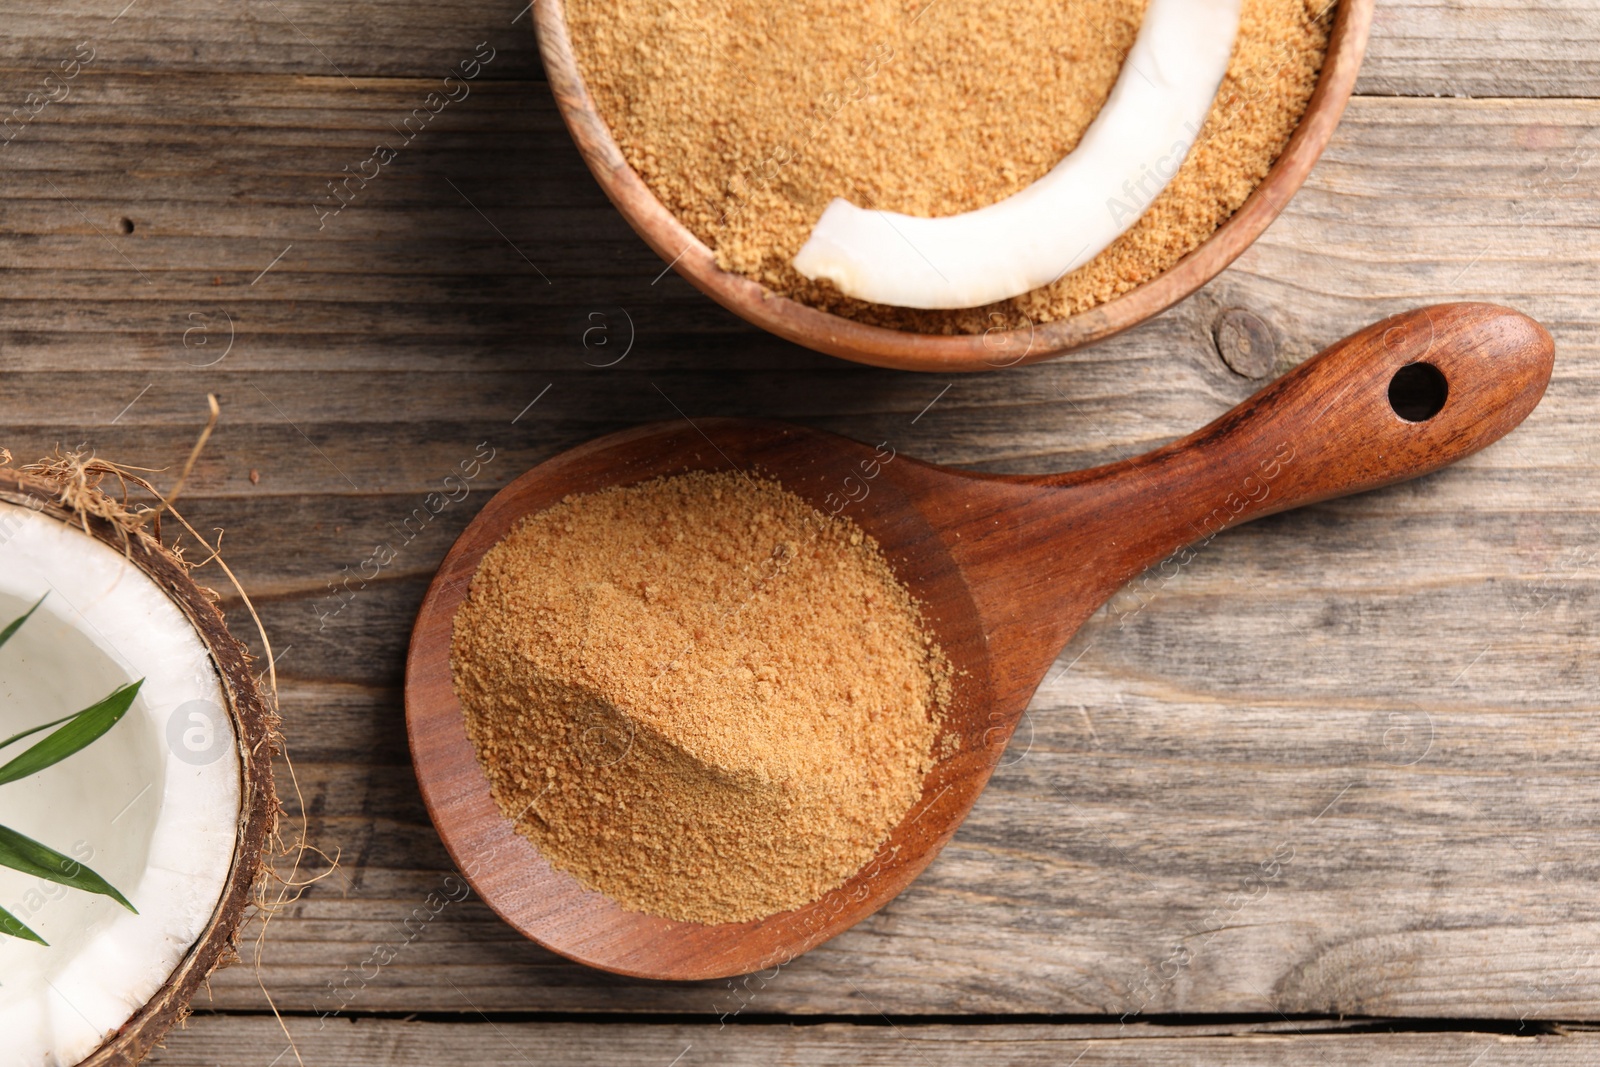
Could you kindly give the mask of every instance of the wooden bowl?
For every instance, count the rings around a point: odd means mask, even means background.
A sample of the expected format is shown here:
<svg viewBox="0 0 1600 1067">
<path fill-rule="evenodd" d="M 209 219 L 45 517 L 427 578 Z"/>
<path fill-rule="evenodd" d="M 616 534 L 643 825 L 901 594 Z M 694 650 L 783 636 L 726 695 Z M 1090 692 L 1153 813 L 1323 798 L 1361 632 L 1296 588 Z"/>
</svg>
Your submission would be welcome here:
<svg viewBox="0 0 1600 1067">
<path fill-rule="evenodd" d="M 1072 317 L 1020 330 L 991 330 L 981 334 L 940 335 L 915 333 L 870 325 L 819 310 L 776 293 L 747 277 L 718 268 L 712 251 L 662 204 L 624 157 L 582 78 L 568 33 L 563 0 L 543 0 L 533 8 L 540 50 L 557 105 L 579 150 L 609 198 L 645 241 L 698 289 L 743 318 L 783 338 L 834 356 L 878 366 L 923 371 L 982 371 L 1040 361 L 1104 339 L 1151 318 L 1194 292 L 1222 271 L 1262 233 L 1300 187 L 1333 133 L 1353 89 L 1373 16 L 1374 0 L 1341 0 L 1320 77 L 1306 111 L 1281 156 L 1241 208 L 1195 250 L 1154 279 L 1114 299 Z"/>
</svg>

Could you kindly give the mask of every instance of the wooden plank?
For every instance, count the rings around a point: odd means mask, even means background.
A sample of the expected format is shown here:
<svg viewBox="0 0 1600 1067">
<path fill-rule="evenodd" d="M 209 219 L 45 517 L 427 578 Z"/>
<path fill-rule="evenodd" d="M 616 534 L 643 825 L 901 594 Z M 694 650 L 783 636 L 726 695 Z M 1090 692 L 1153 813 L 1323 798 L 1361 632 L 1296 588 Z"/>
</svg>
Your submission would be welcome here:
<svg viewBox="0 0 1600 1067">
<path fill-rule="evenodd" d="M 3 208 L 0 363 L 18 374 L 4 414 L 19 446 L 48 447 L 97 423 L 96 442 L 122 452 L 144 429 L 194 424 L 206 388 L 222 391 L 230 422 L 272 423 L 293 441 L 305 420 L 384 421 L 366 389 L 325 389 L 300 373 L 316 367 L 354 380 L 383 369 L 440 381 L 464 371 L 505 371 L 491 387 L 502 402 L 481 424 L 509 428 L 525 401 L 561 375 L 596 381 L 609 354 L 584 349 L 585 332 L 599 322 L 616 343 L 635 338 L 627 374 L 607 374 L 604 391 L 565 388 L 517 433 L 536 433 L 578 402 L 613 418 L 554 427 L 552 441 L 673 412 L 649 383 L 668 369 L 731 370 L 730 389 L 695 392 L 689 378 L 656 382 L 687 411 L 789 415 L 868 435 L 895 430 L 908 449 L 948 462 L 1032 470 L 1122 454 L 1205 421 L 1252 388 L 1214 360 L 1209 338 L 1216 313 L 1229 304 L 1257 308 L 1273 322 L 1286 364 L 1366 321 L 1421 301 L 1473 296 L 1512 302 L 1551 324 L 1562 347 L 1558 375 L 1591 350 L 1584 303 L 1597 274 L 1586 190 L 1595 111 L 1590 103 L 1357 101 L 1329 153 L 1290 211 L 1231 272 L 1156 323 L 1107 345 L 982 389 L 964 381 L 936 408 L 964 412 L 960 435 L 929 418 L 906 424 L 938 390 L 917 377 L 862 370 L 802 352 L 738 324 L 671 276 L 651 285 L 662 266 L 603 205 L 544 100 L 514 87 L 488 87 L 451 112 L 360 201 L 320 233 L 311 206 L 322 176 L 338 173 L 422 86 L 393 85 L 362 122 L 287 153 L 277 131 L 328 122 L 319 93 L 284 79 L 232 114 L 225 100 L 252 98 L 244 87 L 194 83 L 179 100 L 148 78 L 95 79 L 12 146 L 25 176 Z M 388 484 L 395 461 L 415 487 L 456 457 L 381 447 L 351 475 L 358 485 Z M 136 124 L 156 155 L 206 159 L 210 144 L 227 146 L 218 165 L 128 172 L 113 115 Z M 87 410 L 51 409 L 62 384 L 47 374 L 88 361 L 108 372 Z M 499 228 L 558 273 L 561 287 L 546 286 L 445 181 L 465 181 Z M 408 424 L 442 423 L 460 404 L 428 404 L 432 392 L 390 378 Z M 303 492 L 330 469 L 318 464 L 274 463 L 277 491 Z M 1018 417 L 1028 406 L 1065 399 L 1071 405 L 1045 423 Z M 202 367 L 225 348 L 231 316 L 235 345 L 223 363 Z M 235 465 L 227 491 L 241 491 L 249 467 Z M 548 183 L 522 177 L 549 170 L 565 176 Z M 121 217 L 136 225 L 127 237 L 114 230 Z M 151 392 L 119 418 L 146 384 Z"/>
<path fill-rule="evenodd" d="M 450 873 L 409 777 L 397 690 L 405 637 L 430 570 L 488 491 L 562 446 L 671 411 L 788 417 L 945 462 L 1013 472 L 1068 468 L 1129 454 L 1203 424 L 1256 387 L 1220 364 L 1209 335 L 1222 308 L 1252 308 L 1276 332 L 1281 367 L 1381 315 L 1427 301 L 1471 297 L 1511 302 L 1551 325 L 1559 346 L 1556 377 L 1543 407 L 1508 441 L 1435 478 L 1225 534 L 1170 580 L 1158 573 L 1092 620 L 1039 695 L 1017 749 L 954 844 L 916 886 L 871 922 L 782 971 L 749 1010 L 845 1014 L 1291 1012 L 1590 1017 L 1600 1010 L 1594 774 L 1597 462 L 1589 421 L 1600 387 L 1592 147 L 1600 102 L 1358 99 L 1307 187 L 1260 243 L 1205 291 L 1142 329 L 1052 364 L 956 381 L 870 370 L 807 354 L 744 327 L 668 276 L 594 191 L 536 83 L 485 84 L 432 128 L 324 232 L 316 230 L 313 196 L 428 90 L 427 79 L 363 82 L 358 107 L 338 76 L 148 76 L 106 64 L 4 150 L 14 184 L 0 207 L 0 427 L 20 456 L 82 441 L 131 464 L 175 465 L 192 443 L 208 390 L 222 394 L 226 418 L 190 485 L 185 508 L 203 531 L 218 527 L 282 654 L 285 719 L 314 845 L 343 854 L 344 868 L 271 923 L 261 978 L 291 1011 L 462 1011 L 461 994 L 488 1011 L 721 1013 L 741 1001 L 725 983 L 678 987 L 629 982 L 573 967 L 518 939 L 474 900 L 428 911 Z M 484 440 L 498 451 L 467 497 L 426 522 L 387 571 L 331 618 L 330 591 Z M 599 311 L 621 339 L 620 309 L 635 323 L 636 346 L 620 365 L 582 339 Z M 212 982 L 219 1006 L 264 1009 L 254 974 L 239 966 Z M 236 345 L 219 364 L 184 334 L 198 313 L 221 344 L 220 308 L 236 315 Z M 363 961 L 399 940 L 397 960 L 366 980 Z M 546 287 L 518 250 L 552 275 Z"/>
<path fill-rule="evenodd" d="M 1414 96 L 1526 97 L 1594 97 L 1600 94 L 1600 66 L 1593 43 L 1600 34 L 1600 5 L 1591 0 L 1534 0 L 1525 4 L 1506 0 L 1468 0 L 1464 3 L 1433 0 L 1405 0 L 1377 5 L 1368 56 L 1356 91 L 1367 94 Z"/>
<path fill-rule="evenodd" d="M 385 1063 L 400 1067 L 450 1062 L 515 1066 L 555 1061 L 575 1067 L 659 1067 L 713 1063 L 730 1065 L 903 1064 L 1083 1065 L 1122 1064 L 1132 1060 L 1153 1065 L 1222 1062 L 1248 1067 L 1316 1062 L 1334 1067 L 1452 1063 L 1559 1065 L 1592 1063 L 1600 1048 L 1594 1031 L 1579 1029 L 1535 1036 L 1487 1032 L 1391 1033 L 1330 1028 L 1309 1031 L 1262 1024 L 1180 1027 L 1060 1025 L 927 1025 L 885 1017 L 878 1026 L 832 1023 L 811 1026 L 737 1025 L 719 1029 L 716 1020 L 668 1025 L 606 1025 L 501 1021 L 491 1024 L 364 1019 L 353 1023 L 292 1019 L 288 1024 L 305 1061 L 326 1065 Z M 156 1067 L 206 1067 L 218 1063 L 260 1067 L 280 1053 L 291 1063 L 287 1041 L 272 1019 L 198 1015 L 147 1062 Z"/>
<path fill-rule="evenodd" d="M 71 55 L 75 43 L 88 40 L 96 49 L 95 66 L 117 70 L 276 73 L 352 79 L 351 91 L 360 92 L 359 78 L 399 76 L 442 78 L 486 41 L 497 50 L 490 76 L 524 75 L 537 67 L 527 0 L 442 0 L 436 3 L 358 2 L 323 6 L 303 0 L 276 0 L 239 6 L 209 4 L 201 0 L 118 0 L 106 4 L 90 0 L 21 0 L 10 8 L 0 51 L 10 69 L 49 68 L 57 56 Z"/>
<path fill-rule="evenodd" d="M 234 7 L 195 0 L 136 0 L 123 11 L 123 0 L 24 0 L 9 7 L 0 49 L 0 70 L 18 73 L 12 84 L 29 86 L 85 40 L 96 49 L 94 64 L 101 69 L 162 72 L 295 74 L 339 80 L 353 97 L 365 92 L 364 79 L 375 77 L 442 78 L 486 41 L 497 51 L 486 78 L 539 76 L 525 0 L 453 0 L 325 5 L 306 0 L 282 0 Z M 1440 96 L 1594 97 L 1600 84 L 1600 5 L 1594 0 L 1541 0 L 1522 4 L 1501 0 L 1395 0 L 1379 6 L 1358 92 L 1379 95 Z"/>
</svg>

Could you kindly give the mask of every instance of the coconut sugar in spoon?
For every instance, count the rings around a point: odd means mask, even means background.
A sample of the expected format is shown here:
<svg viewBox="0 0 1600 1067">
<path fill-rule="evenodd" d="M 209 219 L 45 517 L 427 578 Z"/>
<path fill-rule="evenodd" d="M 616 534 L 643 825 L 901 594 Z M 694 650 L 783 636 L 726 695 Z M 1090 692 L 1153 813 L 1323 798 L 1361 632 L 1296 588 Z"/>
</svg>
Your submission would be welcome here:
<svg viewBox="0 0 1600 1067">
<path fill-rule="evenodd" d="M 648 425 L 606 436 L 556 456 L 518 478 L 492 499 L 452 547 L 425 597 L 410 646 L 405 689 L 409 738 L 422 796 L 454 861 L 488 905 L 526 936 L 573 960 L 617 973 L 663 980 L 725 977 L 775 967 L 856 924 L 902 891 L 952 837 L 984 786 L 1037 686 L 1077 628 L 1132 576 L 1223 526 L 1432 472 L 1501 438 L 1537 406 L 1552 371 L 1553 343 L 1543 327 L 1519 313 L 1487 304 L 1451 304 L 1415 310 L 1373 325 L 1310 359 L 1201 430 L 1145 455 L 1087 470 L 1037 477 L 987 475 L 936 467 L 880 447 L 778 422 L 714 419 Z M 920 798 L 867 867 L 811 905 L 757 921 L 702 926 L 631 912 L 549 864 L 498 809 L 468 738 L 449 672 L 452 620 L 483 554 L 521 519 L 568 496 L 690 470 L 734 467 L 772 477 L 822 511 L 846 515 L 877 540 L 898 577 L 922 604 L 934 635 L 959 672 L 944 728 L 959 737 L 959 749 L 931 769 Z"/>
</svg>

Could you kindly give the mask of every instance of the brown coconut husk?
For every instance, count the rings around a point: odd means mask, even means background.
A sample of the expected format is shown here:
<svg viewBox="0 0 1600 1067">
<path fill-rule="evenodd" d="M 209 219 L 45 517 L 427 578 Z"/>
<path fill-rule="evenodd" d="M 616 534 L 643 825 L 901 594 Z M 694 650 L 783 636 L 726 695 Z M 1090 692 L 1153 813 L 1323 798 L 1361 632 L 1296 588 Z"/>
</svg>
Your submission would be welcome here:
<svg viewBox="0 0 1600 1067">
<path fill-rule="evenodd" d="M 268 638 L 245 591 L 220 554 L 220 530 L 215 545 L 205 540 L 172 506 L 216 422 L 218 410 L 213 397 L 210 418 L 172 490 L 163 496 L 144 476 L 152 471 L 115 464 L 82 452 L 64 452 L 16 470 L 9 468 L 11 454 L 0 448 L 0 499 L 77 528 L 122 552 L 169 595 L 205 643 L 222 680 L 229 713 L 240 746 L 241 798 L 236 847 L 224 889 L 208 926 L 159 990 L 90 1056 L 79 1067 L 105 1067 L 138 1064 L 174 1025 L 182 1023 L 198 990 L 218 967 L 239 961 L 238 942 L 250 908 L 263 918 L 254 951 L 258 982 L 262 943 L 269 920 L 310 884 L 334 869 L 302 882 L 296 878 L 301 858 L 308 849 L 303 824 L 297 840 L 286 844 L 279 832 L 281 809 L 274 786 L 272 758 L 283 754 L 275 670 Z M 233 584 L 259 632 L 267 662 L 264 693 L 247 647 L 232 636 L 217 605 L 218 593 L 195 582 L 190 571 L 214 562 Z M 179 547 L 161 541 L 161 517 L 166 514 L 208 552 L 203 559 L 187 560 Z M 268 862 L 269 856 L 295 856 L 289 877 L 280 877 Z M 129 498 L 132 490 L 143 490 L 155 503 L 135 503 Z M 120 492 L 115 496 L 105 490 L 114 481 Z"/>
</svg>

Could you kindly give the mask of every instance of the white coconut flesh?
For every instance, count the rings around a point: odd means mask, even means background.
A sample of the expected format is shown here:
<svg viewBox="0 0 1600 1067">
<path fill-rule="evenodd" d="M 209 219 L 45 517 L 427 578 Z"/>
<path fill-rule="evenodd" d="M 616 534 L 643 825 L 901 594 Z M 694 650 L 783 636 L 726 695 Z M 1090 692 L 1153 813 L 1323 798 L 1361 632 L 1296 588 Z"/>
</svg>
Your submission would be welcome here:
<svg viewBox="0 0 1600 1067">
<path fill-rule="evenodd" d="M 45 1067 L 75 1064 L 92 1052 L 157 992 L 208 926 L 231 870 L 241 803 L 241 760 L 221 684 L 207 648 L 188 620 L 154 581 L 117 551 L 70 525 L 0 501 L 0 623 L 9 622 L 48 592 L 40 608 L 0 651 L 0 736 L 7 736 L 85 708 L 124 683 L 146 679 L 123 720 L 85 749 L 28 778 L 0 786 L 0 823 L 74 858 L 109 881 L 139 909 L 135 915 L 108 898 L 0 868 L 0 904 L 50 944 L 0 936 L 0 1064 Z M 1 759 L 19 754 L 35 737 L 8 748 Z"/>
<path fill-rule="evenodd" d="M 1044 177 L 1004 200 L 971 212 L 935 219 L 864 209 L 838 197 L 830 203 L 792 263 L 800 273 L 814 280 L 827 280 L 849 296 L 881 304 L 924 309 L 970 308 L 1014 297 L 1050 283 L 1094 258 L 1143 215 L 1181 166 L 1203 125 L 1228 66 L 1239 26 L 1241 0 L 1150 0 L 1139 33 L 1108 99 L 1074 150 Z M 1025 108 L 1026 91 L 1018 91 L 1019 104 Z"/>
</svg>

